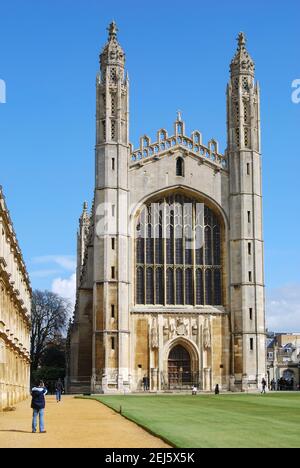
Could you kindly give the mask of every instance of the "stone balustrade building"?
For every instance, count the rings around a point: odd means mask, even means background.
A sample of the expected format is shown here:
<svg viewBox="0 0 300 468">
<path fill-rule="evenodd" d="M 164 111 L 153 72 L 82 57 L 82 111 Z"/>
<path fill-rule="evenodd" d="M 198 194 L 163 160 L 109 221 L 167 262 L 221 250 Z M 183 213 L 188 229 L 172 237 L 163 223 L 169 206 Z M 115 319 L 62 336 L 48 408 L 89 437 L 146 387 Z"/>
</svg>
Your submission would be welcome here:
<svg viewBox="0 0 300 468">
<path fill-rule="evenodd" d="M 269 333 L 267 341 L 267 370 L 269 387 L 277 390 L 300 390 L 300 334 L 292 333 Z"/>
<path fill-rule="evenodd" d="M 30 324 L 31 302 L 31 289 L 30 282 L 6 204 L 2 189 L 0 185 L 0 410 L 7 408 L 28 397 L 29 393 L 30 365 Z"/>
<path fill-rule="evenodd" d="M 179 111 L 171 135 L 164 129 L 159 130 L 154 142 L 146 135 L 140 139 L 140 148 L 134 149 L 129 141 L 129 79 L 125 72 L 125 54 L 118 41 L 116 24 L 112 23 L 109 29 L 109 38 L 100 56 L 100 70 L 96 84 L 96 165 L 94 201 L 90 213 L 85 205 L 80 221 L 78 238 L 77 300 L 73 324 L 69 335 L 70 349 L 69 379 L 71 390 L 86 389 L 95 392 L 139 391 L 144 388 L 156 391 L 187 389 L 195 385 L 202 391 L 212 391 L 217 383 L 222 390 L 243 391 L 257 391 L 266 372 L 265 353 L 265 315 L 262 210 L 262 186 L 260 130 L 260 91 L 255 79 L 255 65 L 247 50 L 245 35 L 239 34 L 237 50 L 230 67 L 231 74 L 227 90 L 227 124 L 228 144 L 225 154 L 221 152 L 217 141 L 212 140 L 205 144 L 199 130 L 187 136 L 185 124 Z"/>
</svg>

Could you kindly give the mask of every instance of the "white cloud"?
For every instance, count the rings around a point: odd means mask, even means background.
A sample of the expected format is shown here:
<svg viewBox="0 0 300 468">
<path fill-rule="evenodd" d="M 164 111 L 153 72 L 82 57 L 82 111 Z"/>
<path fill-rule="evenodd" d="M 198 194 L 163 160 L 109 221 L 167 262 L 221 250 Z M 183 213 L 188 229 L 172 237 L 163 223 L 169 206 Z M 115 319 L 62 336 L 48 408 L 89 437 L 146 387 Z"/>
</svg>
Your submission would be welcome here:
<svg viewBox="0 0 300 468">
<path fill-rule="evenodd" d="M 270 331 L 281 332 L 300 332 L 300 284 L 290 284 L 276 289 L 270 290 L 267 294 L 267 301 L 266 305 L 267 313 L 267 326 Z"/>
<path fill-rule="evenodd" d="M 52 292 L 53 292 L 71 301 L 73 307 L 75 305 L 76 295 L 76 275 L 74 272 L 69 279 L 56 278 L 52 283 Z"/>
<path fill-rule="evenodd" d="M 60 274 L 60 270 L 55 270 L 46 269 L 42 270 L 38 270 L 30 272 L 30 277 L 33 278 L 47 278 L 56 275 Z"/>
<path fill-rule="evenodd" d="M 68 271 L 74 271 L 76 267 L 76 260 L 74 256 L 60 255 L 49 255 L 51 256 L 46 256 L 36 257 L 31 261 L 35 264 L 55 264 Z"/>
</svg>

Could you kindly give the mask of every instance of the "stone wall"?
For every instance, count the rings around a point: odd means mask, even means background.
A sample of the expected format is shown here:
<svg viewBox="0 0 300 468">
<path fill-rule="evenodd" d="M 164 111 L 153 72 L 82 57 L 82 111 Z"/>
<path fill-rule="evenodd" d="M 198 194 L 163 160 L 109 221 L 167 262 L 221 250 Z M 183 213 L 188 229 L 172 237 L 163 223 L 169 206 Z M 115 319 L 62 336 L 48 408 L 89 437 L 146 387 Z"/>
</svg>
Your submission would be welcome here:
<svg viewBox="0 0 300 468">
<path fill-rule="evenodd" d="M 0 410 L 13 405 L 29 396 L 30 362 L 30 324 L 31 302 L 31 287 L 26 269 L 1 188 L 0 189 Z"/>
</svg>

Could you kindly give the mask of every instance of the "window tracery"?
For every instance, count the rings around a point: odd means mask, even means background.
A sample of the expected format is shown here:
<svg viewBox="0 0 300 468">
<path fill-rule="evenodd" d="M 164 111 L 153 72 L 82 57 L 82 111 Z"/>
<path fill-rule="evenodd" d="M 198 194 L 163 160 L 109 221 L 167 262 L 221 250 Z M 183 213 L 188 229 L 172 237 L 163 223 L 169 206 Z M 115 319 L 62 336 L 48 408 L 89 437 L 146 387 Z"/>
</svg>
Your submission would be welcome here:
<svg viewBox="0 0 300 468">
<path fill-rule="evenodd" d="M 173 195 L 165 198 L 158 203 L 147 205 L 140 214 L 136 227 L 136 303 L 142 305 L 222 305 L 222 268 L 221 227 L 219 219 L 210 208 L 182 195 Z"/>
</svg>

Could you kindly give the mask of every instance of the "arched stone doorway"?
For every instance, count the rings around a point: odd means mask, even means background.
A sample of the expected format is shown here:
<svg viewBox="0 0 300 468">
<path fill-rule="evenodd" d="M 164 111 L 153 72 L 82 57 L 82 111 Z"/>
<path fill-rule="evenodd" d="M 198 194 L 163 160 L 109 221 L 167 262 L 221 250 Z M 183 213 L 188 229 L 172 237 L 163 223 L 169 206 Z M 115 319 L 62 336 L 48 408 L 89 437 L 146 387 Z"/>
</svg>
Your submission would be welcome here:
<svg viewBox="0 0 300 468">
<path fill-rule="evenodd" d="M 182 345 L 178 344 L 171 349 L 168 360 L 168 379 L 170 387 L 180 387 L 186 385 L 191 385 L 192 381 L 191 362 L 191 358 L 189 353 Z"/>
</svg>

